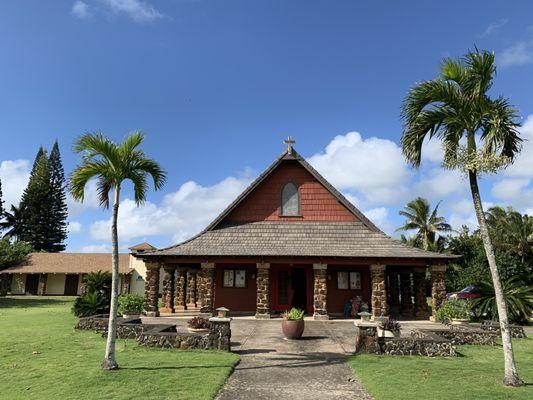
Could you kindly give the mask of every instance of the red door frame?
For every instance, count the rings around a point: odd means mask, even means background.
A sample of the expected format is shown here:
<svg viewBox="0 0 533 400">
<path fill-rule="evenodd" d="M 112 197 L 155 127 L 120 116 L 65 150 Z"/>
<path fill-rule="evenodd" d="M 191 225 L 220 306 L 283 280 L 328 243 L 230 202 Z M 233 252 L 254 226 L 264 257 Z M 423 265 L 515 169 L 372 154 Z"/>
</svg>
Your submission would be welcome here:
<svg viewBox="0 0 533 400">
<path fill-rule="evenodd" d="M 307 302 L 307 311 L 311 313 L 314 311 L 313 306 L 313 287 L 312 266 L 292 266 L 279 264 L 281 265 L 272 265 L 270 278 L 272 283 L 272 302 L 271 307 L 273 311 L 284 311 L 290 309 L 292 305 L 291 290 L 290 291 L 291 279 L 291 269 L 306 269 Z M 278 297 L 279 282 L 278 281 L 278 271 L 288 271 L 289 278 L 287 282 L 289 295 L 289 304 L 279 304 Z"/>
</svg>

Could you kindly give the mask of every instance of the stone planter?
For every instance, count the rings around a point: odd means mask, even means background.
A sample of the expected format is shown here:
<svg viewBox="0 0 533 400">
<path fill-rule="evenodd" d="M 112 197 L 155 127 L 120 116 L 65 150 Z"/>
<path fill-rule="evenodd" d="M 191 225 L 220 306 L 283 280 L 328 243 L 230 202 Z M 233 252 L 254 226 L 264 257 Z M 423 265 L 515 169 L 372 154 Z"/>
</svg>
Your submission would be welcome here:
<svg viewBox="0 0 533 400">
<path fill-rule="evenodd" d="M 205 334 L 210 332 L 210 329 L 208 328 L 193 328 L 189 327 L 187 328 L 190 333 L 192 333 Z"/>
<path fill-rule="evenodd" d="M 388 330 L 384 330 L 378 327 L 377 330 L 377 336 L 381 338 L 393 339 L 394 338 L 399 338 L 400 335 L 399 332 L 395 332 Z"/>
<path fill-rule="evenodd" d="M 451 320 L 451 324 L 454 325 L 463 325 L 468 323 L 469 321 L 469 319 L 464 319 L 452 318 Z"/>
<path fill-rule="evenodd" d="M 283 320 L 281 324 L 282 331 L 285 338 L 291 340 L 300 339 L 304 331 L 305 325 L 304 320 Z"/>
</svg>

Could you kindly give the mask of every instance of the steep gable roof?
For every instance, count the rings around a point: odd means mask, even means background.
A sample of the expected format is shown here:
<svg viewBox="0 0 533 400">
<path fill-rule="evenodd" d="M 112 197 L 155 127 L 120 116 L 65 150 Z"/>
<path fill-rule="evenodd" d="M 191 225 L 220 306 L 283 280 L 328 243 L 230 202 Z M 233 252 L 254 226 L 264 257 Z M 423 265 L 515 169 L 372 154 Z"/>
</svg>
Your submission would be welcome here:
<svg viewBox="0 0 533 400">
<path fill-rule="evenodd" d="M 202 233 L 214 229 L 221 224 L 228 215 L 234 210 L 267 178 L 285 161 L 290 160 L 296 161 L 306 170 L 332 195 L 350 212 L 368 228 L 373 231 L 378 232 L 382 231 L 375 225 L 334 187 L 317 171 L 298 153 L 293 148 L 290 153 L 286 150 L 266 169 L 217 217 L 205 229 Z"/>
</svg>

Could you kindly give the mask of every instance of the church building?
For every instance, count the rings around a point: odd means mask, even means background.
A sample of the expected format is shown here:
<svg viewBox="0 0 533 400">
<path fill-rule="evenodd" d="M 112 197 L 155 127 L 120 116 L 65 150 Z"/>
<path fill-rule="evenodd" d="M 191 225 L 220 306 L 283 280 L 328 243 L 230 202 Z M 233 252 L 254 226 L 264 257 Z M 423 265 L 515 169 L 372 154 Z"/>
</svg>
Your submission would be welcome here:
<svg viewBox="0 0 533 400">
<path fill-rule="evenodd" d="M 358 296 L 368 303 L 373 317 L 389 315 L 411 318 L 429 318 L 426 291 L 431 286 L 433 311 L 445 298 L 444 272 L 446 264 L 457 256 L 430 252 L 407 246 L 389 237 L 368 219 L 292 148 L 293 140 L 288 140 L 286 150 L 201 233 L 177 245 L 162 249 L 145 251 L 133 255 L 143 260 L 147 268 L 145 288 L 146 306 L 149 314 L 170 313 L 188 309 L 211 313 L 216 308 L 225 306 L 235 314 L 252 314 L 259 318 L 268 318 L 294 306 L 319 319 L 341 316 L 348 301 Z M 158 310 L 160 273 L 163 281 L 162 289 L 163 308 Z"/>
</svg>

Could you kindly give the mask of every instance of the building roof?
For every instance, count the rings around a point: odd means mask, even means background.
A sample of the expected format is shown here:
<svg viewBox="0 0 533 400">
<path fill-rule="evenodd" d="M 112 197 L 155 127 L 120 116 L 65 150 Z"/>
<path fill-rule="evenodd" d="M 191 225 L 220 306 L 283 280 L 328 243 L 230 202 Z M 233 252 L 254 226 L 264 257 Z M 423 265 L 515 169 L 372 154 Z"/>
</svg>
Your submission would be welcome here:
<svg viewBox="0 0 533 400">
<path fill-rule="evenodd" d="M 112 257 L 110 253 L 53 253 L 37 252 L 29 254 L 27 261 L 17 266 L 1 271 L 0 272 L 5 274 L 16 273 L 87 273 L 101 271 L 111 271 Z M 119 274 L 128 274 L 132 272 L 129 266 L 129 254 L 119 254 Z"/>
<path fill-rule="evenodd" d="M 389 237 L 383 233 L 369 229 L 361 221 L 347 222 L 305 221 L 287 223 L 286 221 L 262 221 L 258 222 L 229 224 L 205 232 L 192 239 L 175 246 L 155 252 L 150 254 L 162 256 L 277 256 L 335 257 L 394 258 L 420 258 L 449 259 L 450 255 L 425 251 L 405 245 Z"/>
<path fill-rule="evenodd" d="M 129 247 L 129 251 L 130 250 L 134 252 L 140 252 L 154 250 L 157 248 L 155 247 L 150 244 L 146 242 L 143 242 L 136 245 Z"/>
<path fill-rule="evenodd" d="M 285 151 L 207 227 L 197 235 L 177 245 L 158 250 L 144 252 L 141 257 L 162 256 L 269 256 L 341 257 L 385 257 L 400 258 L 449 259 L 457 256 L 426 251 L 408 246 L 387 236 L 339 192 L 302 157 L 295 150 Z M 358 221 L 346 222 L 308 221 L 264 221 L 241 223 L 229 223 L 224 219 L 283 162 L 293 160 L 297 162 L 304 168 L 356 217 Z"/>
</svg>

